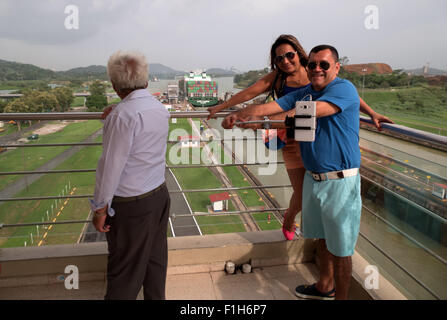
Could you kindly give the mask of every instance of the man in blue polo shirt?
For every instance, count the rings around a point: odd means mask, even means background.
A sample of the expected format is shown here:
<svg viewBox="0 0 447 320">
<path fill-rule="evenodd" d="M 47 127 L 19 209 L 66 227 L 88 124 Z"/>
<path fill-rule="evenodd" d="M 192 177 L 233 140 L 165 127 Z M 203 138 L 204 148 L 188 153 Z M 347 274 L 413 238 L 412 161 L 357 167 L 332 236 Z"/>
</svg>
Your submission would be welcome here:
<svg viewBox="0 0 447 320">
<path fill-rule="evenodd" d="M 258 106 L 248 107 L 225 118 L 222 124 L 223 128 L 232 128 L 237 120 L 258 119 L 262 116 L 268 116 L 272 119 L 281 119 L 295 114 L 295 101 L 310 100 L 316 101 L 317 124 L 314 142 L 300 142 L 301 153 L 306 173 L 303 184 L 303 234 L 305 238 L 318 238 L 318 253 L 321 263 L 320 278 L 316 284 L 298 286 L 295 291 L 297 297 L 319 299 L 347 299 L 349 290 L 352 270 L 351 256 L 353 254 L 359 231 L 361 211 L 360 178 L 359 172 L 360 162 L 359 137 L 359 98 L 356 88 L 348 81 L 337 77 L 340 67 L 337 50 L 331 46 L 321 45 L 312 49 L 309 55 L 308 72 L 311 85 L 291 93 L 273 102 Z M 245 128 L 254 128 L 253 125 L 246 125 Z"/>
</svg>

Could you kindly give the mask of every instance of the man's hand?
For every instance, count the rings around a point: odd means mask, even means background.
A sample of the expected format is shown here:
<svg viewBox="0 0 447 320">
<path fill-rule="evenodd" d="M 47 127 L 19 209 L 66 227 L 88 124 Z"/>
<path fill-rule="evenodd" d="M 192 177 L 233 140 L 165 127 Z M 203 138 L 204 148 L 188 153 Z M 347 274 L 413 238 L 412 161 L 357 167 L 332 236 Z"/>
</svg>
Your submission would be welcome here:
<svg viewBox="0 0 447 320">
<path fill-rule="evenodd" d="M 222 109 L 221 105 L 216 105 L 218 106 L 210 107 L 207 109 L 210 114 L 208 115 L 207 120 L 210 120 L 212 118 L 216 118 L 215 114 L 218 112 L 220 112 L 223 108 Z"/>
<path fill-rule="evenodd" d="M 247 116 L 249 117 L 239 118 L 237 119 L 242 123 L 237 123 L 236 125 L 241 128 L 246 129 L 250 129 L 255 130 L 262 129 L 262 125 L 261 123 L 253 124 L 254 123 L 245 124 L 242 122 L 251 121 L 255 121 L 264 120 L 264 118 L 260 116 Z"/>
<path fill-rule="evenodd" d="M 239 118 L 236 111 L 236 113 L 233 113 L 224 118 L 223 122 L 221 124 L 224 129 L 232 129 L 236 121 L 240 119 Z"/>
<path fill-rule="evenodd" d="M 106 207 L 96 210 L 93 214 L 93 218 L 92 222 L 95 227 L 96 230 L 100 232 L 106 232 L 110 231 L 110 225 L 105 225 L 105 221 L 107 216 L 107 206 L 104 206 Z"/>
<path fill-rule="evenodd" d="M 101 114 L 101 119 L 105 119 L 108 115 L 114 108 L 116 105 L 117 104 L 113 104 L 108 106 L 103 110 L 102 116 Z"/>
<path fill-rule="evenodd" d="M 371 115 L 371 119 L 376 128 L 380 131 L 382 130 L 381 123 L 389 123 L 394 124 L 394 123 L 391 119 L 376 112 L 375 112 Z"/>
</svg>

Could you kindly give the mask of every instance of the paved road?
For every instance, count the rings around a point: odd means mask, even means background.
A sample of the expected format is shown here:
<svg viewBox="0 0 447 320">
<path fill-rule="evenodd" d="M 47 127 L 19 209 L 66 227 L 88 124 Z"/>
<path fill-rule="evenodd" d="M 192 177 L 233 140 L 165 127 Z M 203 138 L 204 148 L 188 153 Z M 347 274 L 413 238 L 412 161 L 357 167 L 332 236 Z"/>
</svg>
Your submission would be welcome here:
<svg viewBox="0 0 447 320">
<path fill-rule="evenodd" d="M 183 194 L 179 193 L 171 193 L 171 206 L 170 210 L 173 233 L 176 237 L 180 236 L 201 235 L 201 232 L 193 216 L 189 217 L 175 217 L 175 215 L 183 214 L 190 214 L 191 211 Z M 171 170 L 167 169 L 165 174 L 167 186 L 169 191 L 176 190 L 180 190 L 181 188 L 178 184 Z"/>
<path fill-rule="evenodd" d="M 41 122 L 36 122 L 31 125 L 32 126 L 26 127 L 22 127 L 21 131 L 14 132 L 3 136 L 0 136 L 0 145 L 3 145 L 16 144 L 19 139 L 28 137 L 28 136 L 32 134 L 32 132 L 42 127 L 48 123 L 47 121 L 39 121 Z"/>
<path fill-rule="evenodd" d="M 171 230 L 172 235 L 177 237 L 182 236 L 201 235 L 201 232 L 193 216 L 189 217 L 177 217 L 170 219 L 170 223 L 168 226 Z M 170 193 L 171 200 L 170 215 L 188 214 L 191 212 L 186 200 L 181 193 Z M 104 233 L 97 232 L 90 222 L 85 229 L 80 241 L 81 242 L 90 242 L 107 241 Z M 166 169 L 165 176 L 168 190 L 181 190 L 172 172 L 168 169 Z"/>
</svg>

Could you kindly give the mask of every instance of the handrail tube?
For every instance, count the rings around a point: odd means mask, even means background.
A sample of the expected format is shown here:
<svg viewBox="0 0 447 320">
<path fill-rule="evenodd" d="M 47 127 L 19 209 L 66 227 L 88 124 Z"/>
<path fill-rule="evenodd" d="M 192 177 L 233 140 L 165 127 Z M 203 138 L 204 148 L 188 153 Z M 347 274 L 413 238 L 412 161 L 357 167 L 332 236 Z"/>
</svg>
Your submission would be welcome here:
<svg viewBox="0 0 447 320">
<path fill-rule="evenodd" d="M 20 171 L 0 172 L 0 176 L 5 175 L 14 175 L 35 174 L 41 174 L 64 173 L 79 173 L 92 172 L 96 172 L 96 169 L 73 169 L 71 170 L 60 170 L 26 171 Z M 195 165 L 174 165 L 166 166 L 167 169 L 178 169 L 197 168 L 220 167 L 240 166 L 245 165 L 267 165 L 263 163 L 254 163 L 252 164 L 248 163 L 246 164 L 225 164 Z M 275 164 L 284 164 L 284 161 L 280 161 L 276 162 L 269 162 L 268 165 Z"/>
<path fill-rule="evenodd" d="M 267 211 L 285 211 L 288 209 L 286 208 L 267 208 L 263 209 L 244 210 L 236 211 L 227 211 L 220 213 L 199 212 L 196 212 L 191 215 L 192 214 L 171 214 L 170 217 L 175 219 L 175 218 L 179 217 L 198 216 L 204 216 L 213 215 L 211 216 L 220 215 L 230 215 L 246 213 L 269 212 Z"/>
<path fill-rule="evenodd" d="M 364 179 L 368 180 L 368 181 L 390 193 L 406 203 L 410 203 L 409 202 L 420 210 L 439 220 L 443 223 L 447 223 L 447 219 L 444 218 L 419 205 L 420 204 L 415 203 L 399 194 L 389 189 L 370 179 L 365 176 L 362 175 L 361 178 Z"/>
<path fill-rule="evenodd" d="M 405 155 L 418 158 L 423 160 L 423 161 L 431 163 L 438 166 L 446 167 L 445 165 L 438 163 L 429 159 L 423 158 L 419 158 L 419 157 L 404 151 L 400 149 L 397 149 L 389 145 L 383 145 L 377 142 L 364 137 L 362 137 L 361 140 L 371 142 L 380 146 L 383 146 L 387 148 L 388 149 L 392 150 L 401 154 L 405 154 Z M 362 149 L 366 149 L 368 148 L 362 147 L 360 148 Z M 385 155 L 381 154 L 379 155 L 386 157 Z M 405 165 L 409 165 L 411 164 L 405 163 Z M 393 158 L 391 158 L 394 160 L 397 160 Z"/>
<path fill-rule="evenodd" d="M 288 208 L 269 208 L 267 209 L 258 209 L 239 211 L 230 211 L 210 213 L 200 212 L 196 212 L 192 214 L 175 214 L 175 213 L 168 215 L 172 218 L 182 217 L 199 216 L 214 215 L 212 216 L 222 215 L 220 216 L 227 215 L 232 215 L 246 213 L 253 213 L 273 211 L 284 211 Z M 36 222 L 16 224 L 4 224 L 0 223 L 0 229 L 8 227 L 21 227 L 43 225 L 64 224 L 87 223 L 93 222 L 91 220 L 65 220 L 67 221 L 44 222 Z"/>
<path fill-rule="evenodd" d="M 243 190 L 258 189 L 262 189 L 267 188 L 265 189 L 280 188 L 289 188 L 293 185 L 265 185 L 261 186 L 255 186 L 239 187 L 219 188 L 197 189 L 172 190 L 170 190 L 169 193 L 191 193 L 208 192 L 231 191 Z M 83 198 L 93 198 L 93 193 L 88 195 L 74 195 L 56 196 L 34 197 L 7 198 L 0 198 L 0 202 L 3 201 L 15 201 L 38 200 L 49 200 L 60 199 Z"/>
<path fill-rule="evenodd" d="M 385 123 L 381 123 L 382 128 L 385 129 L 419 139 L 430 142 L 434 142 L 447 147 L 447 137 L 435 134 L 420 130 L 407 127 L 402 125 Z M 360 121 L 365 123 L 372 124 L 371 119 L 360 115 Z"/>
<path fill-rule="evenodd" d="M 54 113 L 0 113 L 0 121 L 17 120 L 88 120 L 101 119 L 102 112 L 56 112 Z M 400 125 L 395 124 L 381 123 L 383 128 L 402 134 L 427 141 L 437 143 L 447 148 L 447 137 L 430 133 Z M 176 112 L 170 112 L 172 118 L 206 118 L 210 115 L 208 111 L 180 111 Z M 231 114 L 231 111 L 229 111 L 215 113 L 215 117 L 223 117 Z M 364 116 L 360 116 L 360 121 L 365 123 L 372 124 L 372 121 L 368 118 Z"/>
<path fill-rule="evenodd" d="M 100 146 L 103 144 L 100 142 L 79 142 L 77 143 L 59 143 L 39 144 L 4 144 L 0 145 L 1 148 L 11 148 L 30 147 L 53 147 L 74 146 Z"/>
<path fill-rule="evenodd" d="M 0 148 L 10 148 L 31 147 L 51 147 L 74 146 L 102 146 L 102 142 L 79 142 L 77 143 L 60 143 L 38 144 L 0 144 Z M 261 138 L 243 137 L 240 139 L 233 138 L 231 141 L 261 141 Z M 210 141 L 219 142 L 223 141 L 225 142 L 228 140 L 220 139 L 201 139 L 200 142 L 212 142 Z M 167 143 L 174 144 L 178 143 L 181 141 L 168 140 Z M 194 140 L 181 140 L 184 142 L 192 141 Z"/>
<path fill-rule="evenodd" d="M 101 120 L 102 112 L 49 112 L 45 113 L 0 113 L 0 121 L 19 120 L 17 121 L 30 120 Z M 175 112 L 170 112 L 171 118 L 206 118 L 210 115 L 208 111 L 179 111 Z M 231 112 L 226 111 L 224 112 L 219 112 L 215 114 L 215 117 L 224 117 L 230 114 Z"/>
<path fill-rule="evenodd" d="M 44 171 L 46 170 L 38 171 L 18 171 L 4 172 L 0 172 L 0 176 L 9 175 L 18 175 L 35 174 L 39 174 L 64 173 L 79 173 L 92 172 L 96 172 L 96 169 L 74 169 L 70 170 L 50 170 Z"/>
</svg>

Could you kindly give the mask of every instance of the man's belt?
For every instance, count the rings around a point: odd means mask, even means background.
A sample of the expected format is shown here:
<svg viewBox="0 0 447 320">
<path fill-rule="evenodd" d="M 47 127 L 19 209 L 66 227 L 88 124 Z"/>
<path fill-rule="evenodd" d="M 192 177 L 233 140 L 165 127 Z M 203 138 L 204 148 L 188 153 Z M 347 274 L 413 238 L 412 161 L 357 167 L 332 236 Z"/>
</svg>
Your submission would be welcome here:
<svg viewBox="0 0 447 320">
<path fill-rule="evenodd" d="M 310 174 L 315 181 L 322 181 L 329 180 L 340 179 L 357 175 L 359 169 L 357 168 L 351 168 L 353 169 L 348 169 L 339 171 L 335 171 L 323 173 L 316 173 L 309 171 Z"/>
<path fill-rule="evenodd" d="M 137 196 L 127 197 L 114 196 L 112 202 L 119 203 L 126 202 L 130 202 L 143 199 L 155 193 L 160 190 L 165 186 L 165 182 L 164 181 L 161 185 L 154 189 L 148 192 Z"/>
</svg>

